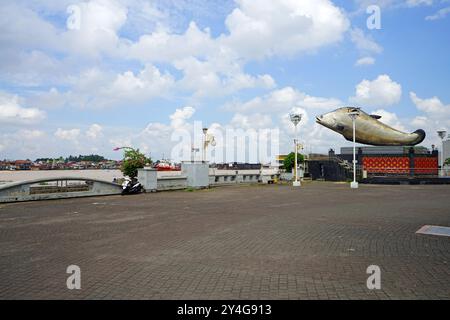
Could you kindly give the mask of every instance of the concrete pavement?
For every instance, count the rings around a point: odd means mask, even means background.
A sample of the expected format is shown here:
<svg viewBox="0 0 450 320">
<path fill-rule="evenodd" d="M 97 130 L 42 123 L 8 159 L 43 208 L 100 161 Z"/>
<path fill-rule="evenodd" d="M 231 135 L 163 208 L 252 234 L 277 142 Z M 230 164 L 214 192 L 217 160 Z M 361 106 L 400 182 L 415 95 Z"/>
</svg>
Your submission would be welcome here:
<svg viewBox="0 0 450 320">
<path fill-rule="evenodd" d="M 450 238 L 416 234 L 417 229 L 426 224 L 450 226 L 450 186 L 389 186 L 361 185 L 359 190 L 351 190 L 347 184 L 313 182 L 296 189 L 289 186 L 269 185 L 224 187 L 191 192 L 179 191 L 121 197 L 116 196 L 7 204 L 0 205 L 0 299 L 301 299 L 450 299 Z M 81 290 L 68 290 L 66 285 L 68 265 L 78 265 L 81 270 Z M 366 285 L 368 265 L 378 265 L 381 269 L 381 290 L 369 290 Z"/>
</svg>

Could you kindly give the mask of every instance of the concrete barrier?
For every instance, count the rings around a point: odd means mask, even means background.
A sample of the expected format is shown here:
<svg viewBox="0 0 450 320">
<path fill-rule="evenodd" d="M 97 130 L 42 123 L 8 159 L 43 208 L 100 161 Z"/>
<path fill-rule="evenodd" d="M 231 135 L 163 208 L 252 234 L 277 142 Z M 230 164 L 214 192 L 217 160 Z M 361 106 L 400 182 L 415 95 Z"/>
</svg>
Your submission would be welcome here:
<svg viewBox="0 0 450 320">
<path fill-rule="evenodd" d="M 240 172 L 239 173 L 219 174 L 214 175 L 210 175 L 210 185 L 222 185 L 243 184 L 266 183 L 270 181 L 274 181 L 275 179 L 279 179 L 279 174 L 267 174 L 269 175 L 263 174 L 253 173 L 247 174 Z"/>
<path fill-rule="evenodd" d="M 141 183 L 143 187 L 146 192 L 153 192 L 157 190 L 157 179 L 158 181 L 157 173 L 157 169 L 147 167 L 142 169 L 138 169 L 138 175 L 137 180 Z"/>
<path fill-rule="evenodd" d="M 226 174 L 228 175 L 220 174 L 222 175 L 217 175 L 211 176 L 211 184 L 214 185 L 226 185 L 244 183 L 258 183 L 259 181 L 259 175 L 255 174 L 248 174 L 250 175 L 242 174 Z"/>
<path fill-rule="evenodd" d="M 176 190 L 186 189 L 188 186 L 187 180 L 188 181 L 187 177 L 185 176 L 179 175 L 181 176 L 174 176 L 162 177 L 158 178 L 157 183 L 157 191 L 161 191 Z"/>
<path fill-rule="evenodd" d="M 57 199 L 80 197 L 111 195 L 120 194 L 122 189 L 120 185 L 105 181 L 95 179 L 78 177 L 57 177 L 59 178 L 37 179 L 21 182 L 17 182 L 0 186 L 0 203 L 40 200 Z M 69 184 L 68 181 L 80 181 L 80 184 Z M 50 183 L 55 181 L 57 186 L 53 185 L 46 186 L 45 183 Z"/>
<path fill-rule="evenodd" d="M 181 171 L 183 175 L 187 177 L 187 186 L 194 188 L 205 188 L 209 187 L 209 163 L 204 161 L 184 161 L 181 165 Z"/>
<path fill-rule="evenodd" d="M 144 168 L 138 170 L 138 180 L 142 185 L 146 192 L 162 191 L 173 190 L 177 190 L 184 189 L 188 187 L 187 176 L 181 174 L 173 175 L 172 174 L 165 176 L 158 176 L 156 169 L 152 168 Z"/>
</svg>

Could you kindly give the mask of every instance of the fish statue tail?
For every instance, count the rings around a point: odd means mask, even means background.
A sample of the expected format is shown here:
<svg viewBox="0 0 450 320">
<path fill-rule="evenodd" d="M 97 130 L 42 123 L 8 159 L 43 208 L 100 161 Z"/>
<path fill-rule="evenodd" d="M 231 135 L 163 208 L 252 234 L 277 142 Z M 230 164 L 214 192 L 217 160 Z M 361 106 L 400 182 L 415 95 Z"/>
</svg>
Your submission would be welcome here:
<svg viewBox="0 0 450 320">
<path fill-rule="evenodd" d="M 424 141 L 424 140 L 426 136 L 426 134 L 424 130 L 420 129 L 417 130 L 412 133 L 418 135 L 418 138 L 414 141 L 414 145 L 419 144 Z"/>
</svg>

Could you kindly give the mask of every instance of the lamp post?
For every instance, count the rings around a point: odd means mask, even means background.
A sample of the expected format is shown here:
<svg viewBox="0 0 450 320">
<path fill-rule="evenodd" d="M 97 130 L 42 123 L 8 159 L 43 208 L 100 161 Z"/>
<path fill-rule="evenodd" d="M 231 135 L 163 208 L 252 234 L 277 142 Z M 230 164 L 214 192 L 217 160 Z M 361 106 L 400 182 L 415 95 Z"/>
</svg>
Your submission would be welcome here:
<svg viewBox="0 0 450 320">
<path fill-rule="evenodd" d="M 205 162 L 206 160 L 206 137 L 208 129 L 209 128 L 204 128 L 202 129 L 203 133 L 203 138 L 202 145 L 203 143 L 202 154 L 202 161 Z"/>
<path fill-rule="evenodd" d="M 292 113 L 294 114 L 290 114 L 290 119 L 293 124 L 294 124 L 295 128 L 295 137 L 294 141 L 295 149 L 294 147 L 295 160 L 295 164 L 294 168 L 295 172 L 295 179 L 293 183 L 294 188 L 295 187 L 300 187 L 301 183 L 298 179 L 298 155 L 297 157 L 298 151 L 298 139 L 297 134 L 298 136 L 297 126 L 301 120 L 302 118 L 302 114 L 298 114 Z"/>
<path fill-rule="evenodd" d="M 445 138 L 447 134 L 446 130 L 441 130 L 437 131 L 439 137 L 441 138 L 442 142 L 441 153 L 440 160 L 441 166 L 441 170 L 439 171 L 440 175 L 440 176 L 444 176 L 444 160 L 445 162 L 444 155 L 444 138 Z"/>
<path fill-rule="evenodd" d="M 351 182 L 351 188 L 353 189 L 357 189 L 358 187 L 358 183 L 356 180 L 356 162 L 357 164 L 356 157 L 356 126 L 355 121 L 356 123 L 356 118 L 359 116 L 360 112 L 358 108 L 356 108 L 349 112 L 350 119 L 351 118 L 352 119 L 353 131 L 353 182 Z"/>
</svg>

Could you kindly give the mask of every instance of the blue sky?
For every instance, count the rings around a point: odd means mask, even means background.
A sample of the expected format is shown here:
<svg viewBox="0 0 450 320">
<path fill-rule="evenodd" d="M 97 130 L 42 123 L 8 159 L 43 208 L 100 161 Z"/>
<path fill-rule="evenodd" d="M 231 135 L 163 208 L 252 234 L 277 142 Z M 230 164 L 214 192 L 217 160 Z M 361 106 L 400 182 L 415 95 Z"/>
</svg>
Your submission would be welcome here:
<svg viewBox="0 0 450 320">
<path fill-rule="evenodd" d="M 410 132 L 420 128 L 427 132 L 426 147 L 440 143 L 434 132 L 438 129 L 450 129 L 450 45 L 448 38 L 450 27 L 450 0 L 327 1 L 269 0 L 206 1 L 192 0 L 153 1 L 141 0 L 62 0 L 24 0 L 1 4 L 0 43 L 0 158 L 31 158 L 86 153 L 98 153 L 113 158 L 121 157 L 111 149 L 120 144 L 135 145 L 156 158 L 169 154 L 174 145 L 170 134 L 180 129 L 192 132 L 194 120 L 218 129 L 232 128 L 251 129 L 276 128 L 280 130 L 280 152 L 288 152 L 294 129 L 287 119 L 289 112 L 298 111 L 306 114 L 300 126 L 300 137 L 307 151 L 322 152 L 349 144 L 341 136 L 314 123 L 314 116 L 348 104 L 360 106 L 366 111 L 380 114 L 383 121 L 398 129 Z M 381 10 L 381 29 L 368 29 L 366 7 L 376 4 Z"/>
</svg>

